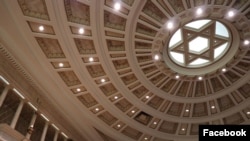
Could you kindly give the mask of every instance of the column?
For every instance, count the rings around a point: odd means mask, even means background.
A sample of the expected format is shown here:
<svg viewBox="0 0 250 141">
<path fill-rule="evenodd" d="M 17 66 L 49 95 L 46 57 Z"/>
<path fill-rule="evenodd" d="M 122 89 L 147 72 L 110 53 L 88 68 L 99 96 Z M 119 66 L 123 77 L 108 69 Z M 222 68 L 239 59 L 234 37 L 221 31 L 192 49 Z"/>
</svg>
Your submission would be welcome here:
<svg viewBox="0 0 250 141">
<path fill-rule="evenodd" d="M 2 93 L 0 97 L 0 107 L 1 107 L 6 97 L 9 90 L 10 90 L 10 86 L 8 86 L 10 85 L 6 86 Z"/>
<path fill-rule="evenodd" d="M 56 133 L 55 133 L 53 141 L 57 141 L 59 132 L 60 131 L 56 130 Z"/>
<path fill-rule="evenodd" d="M 49 122 L 46 121 L 46 123 L 43 129 L 43 132 L 41 137 L 41 141 L 44 141 L 46 136 L 47 131 L 49 123 Z"/>
<path fill-rule="evenodd" d="M 14 116 L 10 125 L 11 127 L 11 128 L 15 129 L 16 124 L 22 110 L 24 103 L 24 102 L 25 101 L 21 100 L 16 111 Z"/>
<path fill-rule="evenodd" d="M 35 111 L 34 113 L 31 120 L 29 127 L 28 132 L 26 135 L 26 138 L 29 139 L 30 139 L 33 129 L 34 125 L 35 122 L 37 117 L 37 113 Z"/>
</svg>

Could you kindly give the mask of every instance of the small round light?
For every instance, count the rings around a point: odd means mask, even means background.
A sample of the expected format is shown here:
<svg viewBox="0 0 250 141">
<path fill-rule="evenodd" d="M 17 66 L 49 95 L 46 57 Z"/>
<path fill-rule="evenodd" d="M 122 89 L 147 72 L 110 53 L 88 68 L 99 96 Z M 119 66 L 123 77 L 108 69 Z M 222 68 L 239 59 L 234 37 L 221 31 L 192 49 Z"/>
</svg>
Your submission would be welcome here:
<svg viewBox="0 0 250 141">
<path fill-rule="evenodd" d="M 40 25 L 42 26 L 39 26 L 39 30 L 42 31 L 44 31 L 44 26 Z"/>
<path fill-rule="evenodd" d="M 189 112 L 189 109 L 184 110 L 187 112 Z"/>
<path fill-rule="evenodd" d="M 90 62 L 93 62 L 94 60 L 93 56 L 92 58 L 91 56 L 89 59 Z"/>
<path fill-rule="evenodd" d="M 245 40 L 244 43 L 244 45 L 249 45 L 250 43 L 250 41 L 249 40 Z"/>
<path fill-rule="evenodd" d="M 203 12 L 204 11 L 200 8 L 199 7 L 196 11 L 197 16 L 198 15 L 201 15 Z"/>
<path fill-rule="evenodd" d="M 153 122 L 154 125 L 158 124 L 156 123 L 158 122 Z"/>
<path fill-rule="evenodd" d="M 101 81 L 102 83 L 106 81 L 105 79 L 101 79 Z"/>
<path fill-rule="evenodd" d="M 97 111 L 99 111 L 99 108 L 94 109 Z"/>
<path fill-rule="evenodd" d="M 250 115 L 250 111 L 249 111 L 245 114 Z"/>
<path fill-rule="evenodd" d="M 154 60 L 159 60 L 160 58 L 160 56 L 158 55 L 154 55 Z"/>
<path fill-rule="evenodd" d="M 121 127 L 120 123 L 119 125 L 118 123 L 117 127 Z"/>
<path fill-rule="evenodd" d="M 114 99 L 118 99 L 118 96 L 115 96 Z"/>
<path fill-rule="evenodd" d="M 147 140 L 149 138 L 145 137 L 144 140 Z"/>
<path fill-rule="evenodd" d="M 185 128 L 180 129 L 183 131 L 185 131 Z"/>
<path fill-rule="evenodd" d="M 82 90 L 79 88 L 76 89 L 78 93 L 79 92 Z"/>
<path fill-rule="evenodd" d="M 172 29 L 174 25 L 172 24 L 174 23 L 170 22 L 167 24 L 167 28 L 170 29 Z"/>
<path fill-rule="evenodd" d="M 114 6 L 115 11 L 116 10 L 120 10 L 121 6 L 121 4 L 119 3 L 115 3 Z"/>
<path fill-rule="evenodd" d="M 211 106 L 212 109 L 216 108 L 214 107 L 216 106 Z"/>
<path fill-rule="evenodd" d="M 229 17 L 233 17 L 235 14 L 235 12 L 231 11 L 229 11 L 228 14 Z"/>
<path fill-rule="evenodd" d="M 133 110 L 130 112 L 135 113 L 135 111 Z"/>
<path fill-rule="evenodd" d="M 63 67 L 65 65 L 62 63 L 57 64 L 60 66 L 58 67 Z"/>
<path fill-rule="evenodd" d="M 224 69 L 223 67 L 222 72 L 226 72 L 227 71 L 225 67 Z"/>
<path fill-rule="evenodd" d="M 78 31 L 79 34 L 83 34 L 84 33 L 84 29 L 82 28 L 81 27 Z"/>
<path fill-rule="evenodd" d="M 178 79 L 181 77 L 178 75 L 176 75 L 175 78 Z"/>
<path fill-rule="evenodd" d="M 203 79 L 200 75 L 200 77 L 198 77 L 198 80 L 202 80 Z"/>
</svg>

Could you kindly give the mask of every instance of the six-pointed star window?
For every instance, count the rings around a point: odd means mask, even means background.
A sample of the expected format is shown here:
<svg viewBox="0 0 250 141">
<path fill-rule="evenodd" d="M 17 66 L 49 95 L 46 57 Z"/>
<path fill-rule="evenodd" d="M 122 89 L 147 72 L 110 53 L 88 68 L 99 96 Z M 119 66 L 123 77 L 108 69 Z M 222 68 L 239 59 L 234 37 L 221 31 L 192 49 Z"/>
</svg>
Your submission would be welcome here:
<svg viewBox="0 0 250 141">
<path fill-rule="evenodd" d="M 201 67 L 209 64 L 221 58 L 225 54 L 229 47 L 230 43 L 230 36 L 228 31 L 225 25 L 218 21 L 210 20 L 199 20 L 187 24 L 181 28 L 177 30 L 170 40 L 169 45 L 169 49 L 168 47 L 170 57 L 173 61 L 180 65 L 187 67 Z"/>
</svg>

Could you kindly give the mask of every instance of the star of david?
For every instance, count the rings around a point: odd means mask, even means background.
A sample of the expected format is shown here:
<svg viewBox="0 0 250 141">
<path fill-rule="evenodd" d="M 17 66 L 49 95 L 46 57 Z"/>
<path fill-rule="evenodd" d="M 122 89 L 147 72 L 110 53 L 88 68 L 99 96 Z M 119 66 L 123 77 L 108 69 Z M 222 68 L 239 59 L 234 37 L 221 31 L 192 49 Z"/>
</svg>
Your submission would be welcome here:
<svg viewBox="0 0 250 141">
<path fill-rule="evenodd" d="M 203 26 L 199 29 L 194 29 L 189 27 L 185 27 L 185 26 L 181 29 L 182 31 L 182 42 L 180 43 L 176 46 L 172 48 L 171 47 L 171 52 L 174 52 L 183 54 L 184 58 L 184 63 L 186 67 L 188 65 L 197 59 L 201 58 L 208 61 L 213 62 L 215 58 L 214 56 L 215 52 L 215 49 L 228 42 L 229 38 L 221 36 L 216 34 L 216 21 L 210 21 L 210 22 Z M 202 42 L 197 43 L 198 38 L 204 42 Z"/>
</svg>

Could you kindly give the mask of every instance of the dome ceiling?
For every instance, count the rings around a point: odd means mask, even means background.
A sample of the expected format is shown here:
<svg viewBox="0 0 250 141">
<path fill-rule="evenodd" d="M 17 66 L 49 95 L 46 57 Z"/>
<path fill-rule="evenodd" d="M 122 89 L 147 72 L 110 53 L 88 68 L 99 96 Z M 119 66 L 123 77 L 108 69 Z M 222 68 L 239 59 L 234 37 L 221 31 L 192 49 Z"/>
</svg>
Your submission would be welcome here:
<svg viewBox="0 0 250 141">
<path fill-rule="evenodd" d="M 9 1 L 5 0 L 1 2 L 5 7 L 2 14 L 12 20 L 1 23 L 1 50 L 6 58 L 11 54 L 21 68 L 22 73 L 32 79 L 32 83 L 44 89 L 43 97 L 56 105 L 58 109 L 63 109 L 67 118 L 71 119 L 72 129 L 77 130 L 77 133 L 66 132 L 73 140 L 75 135 L 89 140 L 97 135 L 103 140 L 178 141 L 198 140 L 198 124 L 240 124 L 249 123 L 250 115 L 250 51 L 249 47 L 250 35 L 250 1 L 246 0 L 125 0 L 118 1 L 114 0 L 25 0 Z M 198 58 L 209 60 L 209 64 L 193 67 L 187 65 Z M 208 24 L 196 29 L 187 26 L 189 22 L 207 20 Z M 228 46 L 218 58 L 214 58 L 215 50 L 227 42 Z M 218 35 L 217 28 L 218 23 L 228 30 L 228 36 Z M 179 59 L 175 59 L 171 52 L 183 54 L 184 65 L 178 64 Z M 175 44 L 170 45 L 170 40 L 178 30 L 182 28 L 179 38 L 177 37 Z M 85 124 L 94 129 L 92 133 L 84 133 Z M 202 40 L 193 41 L 198 38 Z M 42 100 L 41 105 L 45 104 Z"/>
</svg>

